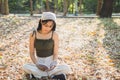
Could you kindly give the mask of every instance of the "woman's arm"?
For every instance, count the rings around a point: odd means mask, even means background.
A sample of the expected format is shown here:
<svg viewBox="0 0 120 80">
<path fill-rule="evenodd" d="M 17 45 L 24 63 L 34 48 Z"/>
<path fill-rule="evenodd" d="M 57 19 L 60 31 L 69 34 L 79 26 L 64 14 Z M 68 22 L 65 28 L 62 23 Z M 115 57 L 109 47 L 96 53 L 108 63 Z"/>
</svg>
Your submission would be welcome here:
<svg viewBox="0 0 120 80">
<path fill-rule="evenodd" d="M 29 43 L 30 41 L 29 45 L 30 57 L 34 64 L 36 64 L 35 52 L 34 47 L 35 33 L 33 36 L 32 34 L 34 33 L 31 33 L 30 35 L 30 39 Z"/>
<path fill-rule="evenodd" d="M 56 61 L 57 61 L 58 57 L 58 52 L 59 42 L 59 38 L 57 33 L 55 31 L 53 34 L 54 46 L 54 47 L 53 60 Z"/>
</svg>

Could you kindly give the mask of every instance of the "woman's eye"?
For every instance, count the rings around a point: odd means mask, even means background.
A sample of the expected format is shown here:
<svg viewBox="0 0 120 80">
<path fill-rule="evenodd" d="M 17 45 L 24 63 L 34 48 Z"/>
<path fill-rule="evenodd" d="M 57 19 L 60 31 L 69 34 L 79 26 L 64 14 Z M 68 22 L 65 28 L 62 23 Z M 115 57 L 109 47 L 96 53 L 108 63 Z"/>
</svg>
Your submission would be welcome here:
<svg viewBox="0 0 120 80">
<path fill-rule="evenodd" d="M 45 25 L 45 27 L 47 27 L 51 28 L 52 26 Z"/>
<path fill-rule="evenodd" d="M 51 28 L 53 26 L 48 26 Z"/>
</svg>

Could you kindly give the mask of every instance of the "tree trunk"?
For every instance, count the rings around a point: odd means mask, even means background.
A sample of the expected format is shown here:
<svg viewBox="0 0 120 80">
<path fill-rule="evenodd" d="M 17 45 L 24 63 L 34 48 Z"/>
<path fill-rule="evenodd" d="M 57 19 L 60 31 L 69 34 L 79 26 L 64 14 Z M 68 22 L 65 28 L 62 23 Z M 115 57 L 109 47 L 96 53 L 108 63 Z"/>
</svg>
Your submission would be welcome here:
<svg viewBox="0 0 120 80">
<path fill-rule="evenodd" d="M 82 6 L 81 6 L 83 1 L 81 0 L 79 0 L 79 6 L 78 4 L 79 8 L 79 13 L 82 14 Z"/>
<path fill-rule="evenodd" d="M 4 3 L 4 7 L 5 13 L 3 14 L 8 15 L 9 13 L 9 11 L 8 0 L 4 0 L 5 2 Z"/>
<path fill-rule="evenodd" d="M 4 0 L 1 0 L 1 14 L 4 14 L 5 13 L 4 6 Z"/>
<path fill-rule="evenodd" d="M 46 1 L 46 11 L 50 11 L 49 5 L 49 1 L 47 0 Z"/>
<path fill-rule="evenodd" d="M 1 9 L 2 5 L 1 7 L 2 4 L 2 0 L 0 0 L 0 15 L 1 13 Z"/>
<path fill-rule="evenodd" d="M 98 0 L 97 7 L 96 15 L 98 15 L 99 17 L 100 13 L 102 6 L 103 0 Z"/>
<path fill-rule="evenodd" d="M 64 5 L 63 9 L 63 13 L 64 11 L 63 16 L 67 16 L 66 15 L 68 11 L 68 1 L 66 0 L 63 1 L 63 7 Z"/>
<path fill-rule="evenodd" d="M 9 13 L 9 11 L 8 0 L 0 0 L 0 13 L 4 15 L 8 15 Z"/>
<path fill-rule="evenodd" d="M 30 15 L 33 16 L 33 2 L 34 1 L 30 0 Z"/>
<path fill-rule="evenodd" d="M 113 5 L 114 0 L 103 0 L 103 3 L 102 8 L 100 13 L 100 17 L 103 18 L 107 17 L 105 18 L 111 18 L 112 15 Z"/>
<path fill-rule="evenodd" d="M 79 15 L 78 14 L 78 0 L 75 0 L 75 16 Z"/>
</svg>

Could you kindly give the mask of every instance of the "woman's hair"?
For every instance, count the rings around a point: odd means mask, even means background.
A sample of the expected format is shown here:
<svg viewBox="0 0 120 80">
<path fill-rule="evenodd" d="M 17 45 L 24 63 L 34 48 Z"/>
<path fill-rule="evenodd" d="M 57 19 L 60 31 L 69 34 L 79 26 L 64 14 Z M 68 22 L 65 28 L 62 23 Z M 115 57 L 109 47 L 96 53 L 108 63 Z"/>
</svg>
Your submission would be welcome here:
<svg viewBox="0 0 120 80">
<path fill-rule="evenodd" d="M 43 22 L 45 24 L 49 21 L 53 21 L 54 25 L 53 23 L 53 28 L 50 30 L 55 31 L 56 27 L 56 25 L 55 21 L 48 19 L 49 20 L 41 20 L 40 18 L 37 30 L 38 31 L 42 29 L 42 24 Z M 42 21 L 42 23 L 40 22 Z"/>
</svg>

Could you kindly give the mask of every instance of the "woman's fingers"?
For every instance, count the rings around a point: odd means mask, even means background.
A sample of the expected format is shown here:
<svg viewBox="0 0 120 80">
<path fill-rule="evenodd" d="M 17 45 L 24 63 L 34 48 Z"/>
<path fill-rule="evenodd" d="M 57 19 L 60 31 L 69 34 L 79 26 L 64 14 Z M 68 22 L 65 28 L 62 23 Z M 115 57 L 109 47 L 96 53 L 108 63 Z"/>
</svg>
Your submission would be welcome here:
<svg viewBox="0 0 120 80">
<path fill-rule="evenodd" d="M 51 66 L 49 70 L 48 68 L 48 71 L 54 70 L 53 69 L 57 66 Z"/>
<path fill-rule="evenodd" d="M 41 70 L 44 71 L 48 70 L 48 67 L 44 65 L 39 64 L 35 65 Z"/>
</svg>

